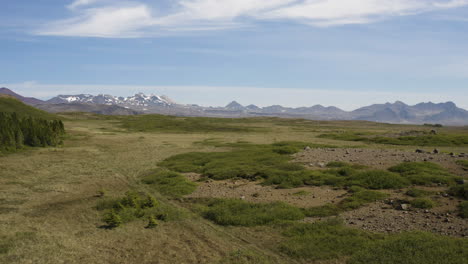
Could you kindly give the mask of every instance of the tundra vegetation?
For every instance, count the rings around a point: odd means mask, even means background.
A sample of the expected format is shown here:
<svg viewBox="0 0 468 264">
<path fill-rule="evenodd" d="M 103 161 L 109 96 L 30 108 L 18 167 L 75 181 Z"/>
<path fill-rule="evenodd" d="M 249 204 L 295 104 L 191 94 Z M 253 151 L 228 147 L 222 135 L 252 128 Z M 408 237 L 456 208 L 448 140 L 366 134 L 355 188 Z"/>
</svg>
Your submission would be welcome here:
<svg viewBox="0 0 468 264">
<path fill-rule="evenodd" d="M 80 113 L 58 115 L 68 134 L 58 133 L 63 145 L 45 144 L 31 150 L 2 154 L 0 161 L 0 263 L 127 263 L 131 262 L 158 263 L 413 263 L 464 263 L 468 257 L 468 240 L 460 236 L 439 234 L 418 230 L 403 232 L 378 232 L 351 225 L 345 221 L 345 215 L 375 205 L 386 207 L 388 211 L 397 210 L 386 203 L 395 199 L 406 200 L 411 207 L 409 213 L 435 209 L 445 210 L 440 199 L 457 202 L 449 213 L 459 221 L 466 221 L 468 207 L 463 166 L 466 159 L 461 157 L 447 163 L 428 160 L 400 161 L 386 168 L 357 164 L 339 157 L 320 166 L 295 162 L 295 157 L 305 149 L 340 149 L 351 148 L 387 150 L 397 148 L 412 154 L 416 148 L 439 149 L 442 155 L 467 153 L 466 128 L 439 127 L 437 136 L 425 132 L 433 127 L 392 125 L 364 122 L 314 121 L 272 118 L 232 119 L 174 117 L 156 115 L 111 117 Z M 233 189 L 254 185 L 257 191 L 250 197 L 192 197 L 200 186 L 217 186 L 225 183 Z M 317 188 L 341 194 L 332 201 L 315 206 L 301 205 L 273 199 L 274 194 L 289 191 L 294 200 L 315 199 Z M 419 134 L 410 139 L 400 137 L 382 140 L 383 136 L 418 129 Z M 59 121 L 44 117 L 33 116 L 61 128 Z M 27 120 L 30 116 L 17 113 L 19 120 Z M 2 114 L 11 120 L 13 114 Z"/>
</svg>

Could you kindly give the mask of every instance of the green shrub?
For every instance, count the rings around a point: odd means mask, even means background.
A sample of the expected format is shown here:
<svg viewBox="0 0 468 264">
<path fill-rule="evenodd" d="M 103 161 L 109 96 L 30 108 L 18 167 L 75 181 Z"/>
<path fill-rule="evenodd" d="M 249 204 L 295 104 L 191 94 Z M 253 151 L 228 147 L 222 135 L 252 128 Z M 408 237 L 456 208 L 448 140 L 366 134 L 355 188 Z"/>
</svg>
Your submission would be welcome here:
<svg viewBox="0 0 468 264">
<path fill-rule="evenodd" d="M 435 204 L 432 200 L 424 198 L 416 198 L 418 199 L 411 200 L 410 203 L 413 207 L 423 209 L 429 209 L 434 207 L 435 205 Z"/>
<path fill-rule="evenodd" d="M 196 153 L 189 153 L 173 156 L 163 161 L 159 165 L 168 169 L 180 172 L 193 172 L 200 173 L 204 176 L 217 180 L 221 180 L 235 178 L 242 178 L 251 180 L 260 179 L 265 179 L 265 184 L 276 184 L 283 188 L 287 188 L 296 187 L 304 185 L 304 180 L 308 179 L 308 172 L 302 165 L 290 163 L 291 158 L 288 151 L 278 151 L 278 149 L 286 149 L 297 151 L 301 150 L 296 143 L 290 143 L 292 145 L 287 145 L 288 143 L 276 143 L 272 145 L 245 145 L 238 149 L 228 152 Z"/>
<path fill-rule="evenodd" d="M 468 145 L 468 136 L 464 135 L 440 134 L 436 135 L 428 134 L 423 134 L 415 136 L 404 136 L 396 137 L 376 136 L 371 133 L 365 133 L 348 132 L 344 133 L 332 133 L 319 135 L 319 138 L 324 138 L 337 140 L 352 141 L 359 141 L 371 143 L 394 145 L 402 145 L 425 146 L 463 146 Z"/>
<path fill-rule="evenodd" d="M 146 228 L 150 229 L 154 228 L 158 226 L 158 223 L 155 217 L 154 216 L 150 216 L 148 220 L 148 224 L 147 224 Z"/>
<path fill-rule="evenodd" d="M 106 223 L 108 228 L 114 228 L 126 223 L 139 219 L 146 218 L 151 219 L 151 217 L 155 217 L 159 220 L 163 221 L 176 220 L 184 217 L 183 212 L 169 205 L 160 203 L 154 197 L 150 195 L 138 193 L 133 191 L 125 192 L 125 196 L 118 198 L 106 198 L 99 200 L 96 209 L 104 212 L 102 220 Z"/>
<path fill-rule="evenodd" d="M 468 169 L 468 160 L 457 160 L 456 163 L 457 164 L 461 166 L 465 169 Z"/>
<path fill-rule="evenodd" d="M 173 197 L 179 197 L 190 194 L 195 191 L 197 185 L 189 180 L 184 176 L 179 173 L 174 172 L 165 170 L 158 170 L 143 178 L 143 182 L 152 186 L 160 193 L 166 195 Z"/>
<path fill-rule="evenodd" d="M 408 190 L 407 190 L 405 194 L 409 196 L 417 198 L 420 197 L 424 197 L 433 194 L 433 192 L 429 191 L 422 190 L 420 189 L 412 188 Z"/>
<path fill-rule="evenodd" d="M 302 190 L 304 191 L 299 191 L 292 194 L 295 196 L 306 196 L 312 193 L 309 192 L 307 191 Z"/>
<path fill-rule="evenodd" d="M 466 184 L 453 186 L 449 189 L 448 193 L 453 196 L 463 199 L 468 200 L 468 183 L 464 183 Z"/>
<path fill-rule="evenodd" d="M 122 224 L 122 220 L 120 215 L 114 210 L 112 210 L 105 214 L 103 220 L 107 225 L 110 228 L 114 228 L 118 227 Z"/>
<path fill-rule="evenodd" d="M 398 174 L 386 171 L 378 170 L 372 170 L 368 171 L 364 171 L 356 174 L 350 177 L 350 183 L 353 185 L 358 185 L 366 188 L 373 189 L 395 189 L 404 187 L 409 185 L 409 181 Z"/>
<path fill-rule="evenodd" d="M 351 255 L 362 248 L 368 247 L 373 239 L 375 239 L 375 235 L 356 229 L 354 229 L 343 226 L 341 222 L 336 220 L 330 220 L 311 224 L 305 224 L 297 223 L 293 225 L 283 233 L 288 238 L 280 244 L 280 250 L 284 253 L 291 257 L 299 259 L 318 260 L 324 260 L 335 259 Z"/>
<path fill-rule="evenodd" d="M 356 209 L 366 204 L 380 200 L 384 199 L 388 196 L 387 195 L 383 193 L 375 191 L 368 190 L 358 187 L 354 186 L 350 189 L 351 195 L 351 196 L 346 198 L 339 203 L 337 206 L 343 210 L 349 210 Z"/>
<path fill-rule="evenodd" d="M 388 169 L 392 172 L 400 173 L 404 177 L 408 179 L 412 184 L 422 185 L 426 185 L 434 183 L 438 183 L 447 184 L 453 183 L 458 178 L 439 165 L 434 163 L 428 162 L 405 162 Z"/>
<path fill-rule="evenodd" d="M 354 254 L 348 262 L 350 264 L 393 264 L 397 263 L 412 264 L 438 264 L 442 263 L 447 264 L 456 264 L 465 263 L 468 259 L 468 240 L 464 239 L 459 239 L 443 236 L 427 233 L 415 232 L 413 233 L 405 233 L 391 236 L 388 238 L 365 246 L 361 248 Z"/>
<path fill-rule="evenodd" d="M 464 201 L 460 203 L 459 208 L 460 212 L 460 216 L 463 218 L 468 218 L 468 201 Z"/>
<path fill-rule="evenodd" d="M 204 217 L 220 225 L 249 226 L 265 225 L 276 221 L 287 220 L 298 220 L 304 218 L 304 214 L 300 209 L 281 202 L 277 202 L 265 204 L 261 204 L 249 203 L 241 200 L 229 199 L 217 199 L 209 204 L 207 210 L 203 213 Z"/>
</svg>

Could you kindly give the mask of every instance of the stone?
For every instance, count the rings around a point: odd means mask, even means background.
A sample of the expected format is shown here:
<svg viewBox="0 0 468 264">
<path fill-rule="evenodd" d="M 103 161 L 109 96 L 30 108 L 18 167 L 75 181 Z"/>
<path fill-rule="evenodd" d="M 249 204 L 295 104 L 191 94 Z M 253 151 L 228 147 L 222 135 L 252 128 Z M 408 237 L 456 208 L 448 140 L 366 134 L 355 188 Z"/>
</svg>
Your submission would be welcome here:
<svg viewBox="0 0 468 264">
<path fill-rule="evenodd" d="M 425 151 L 420 149 L 416 149 L 416 151 L 414 152 L 419 153 L 425 153 Z"/>
<path fill-rule="evenodd" d="M 409 210 L 410 206 L 409 204 L 399 204 L 401 205 L 397 208 L 400 210 L 405 210 L 403 211 Z"/>
</svg>

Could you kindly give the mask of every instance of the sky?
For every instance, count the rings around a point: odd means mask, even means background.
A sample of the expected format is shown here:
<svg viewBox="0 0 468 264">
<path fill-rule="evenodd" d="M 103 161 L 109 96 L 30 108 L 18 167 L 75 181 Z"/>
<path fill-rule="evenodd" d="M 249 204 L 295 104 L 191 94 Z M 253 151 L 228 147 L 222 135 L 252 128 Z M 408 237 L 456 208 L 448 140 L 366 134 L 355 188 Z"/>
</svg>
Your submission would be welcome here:
<svg viewBox="0 0 468 264">
<path fill-rule="evenodd" d="M 219 106 L 235 100 L 243 104 L 296 106 L 333 105 L 348 110 L 375 103 L 391 102 L 399 100 L 409 104 L 452 101 L 468 110 L 468 0 L 22 0 L 0 0 L 0 86 L 7 87 L 23 95 L 46 99 L 61 94 L 107 94 L 127 96 L 140 92 L 167 96 L 180 103 Z"/>
</svg>

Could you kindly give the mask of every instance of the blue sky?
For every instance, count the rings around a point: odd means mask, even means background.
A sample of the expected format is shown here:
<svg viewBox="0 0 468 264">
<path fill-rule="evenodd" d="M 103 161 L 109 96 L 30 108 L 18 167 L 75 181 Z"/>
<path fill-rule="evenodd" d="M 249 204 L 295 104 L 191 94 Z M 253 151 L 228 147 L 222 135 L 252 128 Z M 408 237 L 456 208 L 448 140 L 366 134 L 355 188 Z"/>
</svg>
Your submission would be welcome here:
<svg viewBox="0 0 468 264">
<path fill-rule="evenodd" d="M 463 108 L 468 109 L 468 0 L 152 0 L 32 0 L 26 1 L 2 0 L 0 11 L 0 85 L 8 87 L 24 95 L 46 98 L 59 94 L 102 93 L 125 96 L 138 92 L 165 94 L 179 102 L 206 105 L 224 105 L 233 99 L 245 104 L 253 103 L 261 106 L 279 104 L 287 106 L 334 105 L 348 110 L 369 104 L 400 100 L 410 104 L 426 101 L 441 102 L 451 100 Z"/>
</svg>

